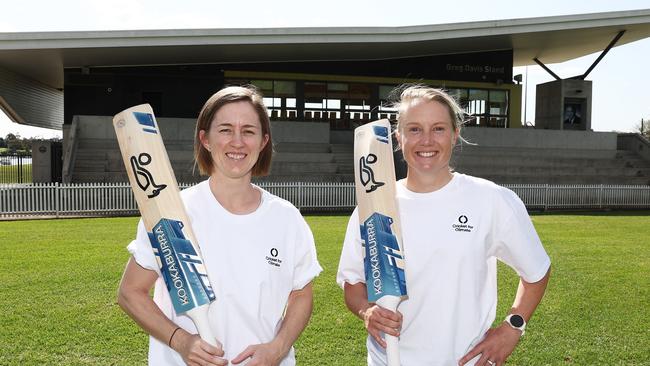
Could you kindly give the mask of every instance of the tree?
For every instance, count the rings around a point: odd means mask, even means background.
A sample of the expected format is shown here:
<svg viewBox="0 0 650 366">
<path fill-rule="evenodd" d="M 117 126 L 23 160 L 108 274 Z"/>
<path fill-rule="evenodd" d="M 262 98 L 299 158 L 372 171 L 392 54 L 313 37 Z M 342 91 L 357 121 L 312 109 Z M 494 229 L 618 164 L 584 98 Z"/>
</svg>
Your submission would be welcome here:
<svg viewBox="0 0 650 366">
<path fill-rule="evenodd" d="M 21 147 L 20 136 L 17 136 L 11 133 L 8 133 L 5 138 L 7 146 L 7 147 L 11 152 L 15 152 L 17 150 L 21 149 Z"/>
<path fill-rule="evenodd" d="M 642 119 L 635 127 L 635 128 L 634 132 L 638 133 L 646 137 L 646 138 L 650 138 L 650 119 Z"/>
<path fill-rule="evenodd" d="M 0 137 L 0 148 L 6 148 L 7 146 L 6 142 L 4 138 Z"/>
<path fill-rule="evenodd" d="M 4 140 L 8 149 L 13 153 L 15 153 L 19 151 L 24 153 L 25 152 L 31 152 L 31 139 L 26 138 L 24 139 L 19 135 L 14 134 L 10 133 L 6 135 Z"/>
</svg>

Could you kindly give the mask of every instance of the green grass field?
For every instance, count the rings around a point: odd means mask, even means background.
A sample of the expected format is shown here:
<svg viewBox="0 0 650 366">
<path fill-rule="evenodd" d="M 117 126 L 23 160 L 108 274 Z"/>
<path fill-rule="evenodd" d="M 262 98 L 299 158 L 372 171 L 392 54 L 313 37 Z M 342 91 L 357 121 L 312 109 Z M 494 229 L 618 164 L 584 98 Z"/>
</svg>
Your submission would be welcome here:
<svg viewBox="0 0 650 366">
<path fill-rule="evenodd" d="M 136 218 L 38 220 L 0 223 L 0 365 L 146 365 L 147 337 L 115 304 L 116 289 L 128 254 L 124 248 L 135 234 Z M 509 361 L 508 365 L 650 365 L 650 212 L 608 214 L 536 215 L 532 219 L 553 261 L 553 273 L 546 296 L 528 327 L 526 335 Z M 308 216 L 308 221 L 315 235 L 319 257 L 325 272 L 315 281 L 315 306 L 312 321 L 296 345 L 298 365 L 363 365 L 365 360 L 364 332 L 361 322 L 345 309 L 341 291 L 335 283 L 335 275 L 347 218 L 338 216 Z M 501 265 L 499 276 L 500 300 L 497 318 L 501 319 L 511 304 L 516 288 L 516 275 L 508 268 Z"/>
<path fill-rule="evenodd" d="M 5 183 L 17 183 L 18 175 L 18 167 L 15 165 L 10 166 L 8 165 L 0 165 L 0 184 Z M 32 183 L 32 164 L 25 164 L 22 171 L 23 177 L 22 183 Z"/>
</svg>

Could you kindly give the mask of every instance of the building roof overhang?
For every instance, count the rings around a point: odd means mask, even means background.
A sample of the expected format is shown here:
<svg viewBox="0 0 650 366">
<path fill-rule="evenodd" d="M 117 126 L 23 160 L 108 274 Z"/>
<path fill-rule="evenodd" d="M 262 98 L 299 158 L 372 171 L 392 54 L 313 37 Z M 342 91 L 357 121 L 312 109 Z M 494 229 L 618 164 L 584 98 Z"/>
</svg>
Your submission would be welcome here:
<svg viewBox="0 0 650 366">
<path fill-rule="evenodd" d="M 374 60 L 502 50 L 513 50 L 513 66 L 534 65 L 534 57 L 547 64 L 561 62 L 603 50 L 620 31 L 626 31 L 616 46 L 650 37 L 650 9 L 641 10 L 558 16 L 432 25 L 393 27 L 274 28 L 89 31 L 22 33 L 0 33 L 0 66 L 36 80 L 57 89 L 63 88 L 63 68 L 190 64 L 321 61 L 336 60 Z"/>
</svg>

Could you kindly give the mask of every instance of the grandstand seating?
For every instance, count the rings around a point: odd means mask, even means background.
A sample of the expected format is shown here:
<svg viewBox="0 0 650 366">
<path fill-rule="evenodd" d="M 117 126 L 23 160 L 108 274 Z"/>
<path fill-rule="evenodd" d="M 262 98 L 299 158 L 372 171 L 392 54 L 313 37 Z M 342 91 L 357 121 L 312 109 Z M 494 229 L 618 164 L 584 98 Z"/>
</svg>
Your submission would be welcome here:
<svg viewBox="0 0 650 366">
<path fill-rule="evenodd" d="M 602 133 L 571 131 L 557 131 L 490 129 L 476 127 L 467 129 L 465 134 L 476 146 L 463 143 L 456 147 L 452 164 L 456 171 L 490 179 L 498 183 L 599 184 L 631 184 L 650 185 L 650 161 L 634 152 L 617 145 L 615 133 Z M 311 136 L 295 133 L 283 139 L 280 133 L 274 135 L 274 154 L 271 175 L 260 179 L 268 181 L 353 181 L 354 170 L 352 136 L 352 131 L 331 131 L 329 136 L 321 136 L 320 128 L 327 135 L 327 122 L 317 124 L 319 132 Z M 109 117 L 93 117 L 84 119 L 85 131 L 78 133 L 70 178 L 70 182 L 126 182 L 127 178 L 110 122 Z M 179 182 L 195 182 L 203 179 L 194 171 L 193 158 L 192 128 L 188 129 L 185 124 L 193 124 L 192 120 L 167 121 L 163 120 L 161 126 L 167 150 Z M 281 122 L 275 127 L 280 132 L 304 128 L 311 131 L 306 125 L 296 127 L 284 124 L 294 122 Z M 314 138 L 319 137 L 318 142 L 305 142 Z"/>
</svg>

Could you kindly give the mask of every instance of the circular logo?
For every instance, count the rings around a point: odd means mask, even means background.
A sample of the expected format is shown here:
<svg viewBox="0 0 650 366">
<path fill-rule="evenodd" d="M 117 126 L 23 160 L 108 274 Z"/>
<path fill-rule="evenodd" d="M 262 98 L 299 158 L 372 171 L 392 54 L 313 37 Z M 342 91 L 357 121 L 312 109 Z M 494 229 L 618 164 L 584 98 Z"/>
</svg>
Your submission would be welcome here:
<svg viewBox="0 0 650 366">
<path fill-rule="evenodd" d="M 141 153 L 138 157 L 138 160 L 141 165 L 148 165 L 151 161 L 151 157 L 149 154 L 145 153 Z"/>
<path fill-rule="evenodd" d="M 270 252 L 270 253 L 273 257 L 277 257 L 278 255 L 278 250 L 276 248 L 272 248 Z"/>
<path fill-rule="evenodd" d="M 458 221 L 462 224 L 464 224 L 468 222 L 468 220 L 467 216 L 463 215 L 461 215 L 460 217 L 459 215 Z"/>
</svg>

